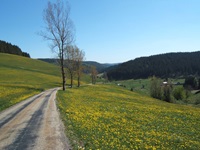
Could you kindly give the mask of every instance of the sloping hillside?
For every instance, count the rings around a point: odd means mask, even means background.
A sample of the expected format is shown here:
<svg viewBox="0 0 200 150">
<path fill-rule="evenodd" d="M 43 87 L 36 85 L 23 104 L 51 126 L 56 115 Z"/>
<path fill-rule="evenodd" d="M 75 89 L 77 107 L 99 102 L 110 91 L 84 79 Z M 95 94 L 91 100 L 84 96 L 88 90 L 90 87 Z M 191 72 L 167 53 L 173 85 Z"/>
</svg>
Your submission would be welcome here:
<svg viewBox="0 0 200 150">
<path fill-rule="evenodd" d="M 133 79 L 142 78 L 147 78 L 154 75 L 160 77 L 169 77 L 193 75 L 196 74 L 200 75 L 200 51 L 196 52 L 186 53 L 172 53 L 156 55 L 148 57 L 144 57 L 138 58 L 135 59 L 121 64 L 113 68 L 108 69 L 108 75 L 109 79 L 119 80 L 126 79 L 130 79 L 135 78 Z"/>
<path fill-rule="evenodd" d="M 60 86 L 61 80 L 59 67 L 56 66 L 45 62 L 28 58 L 15 55 L 0 53 L 0 111 L 12 105 L 33 95 L 40 92 L 45 89 L 49 89 L 48 88 Z"/>
<path fill-rule="evenodd" d="M 59 90 L 57 97 L 59 110 L 61 111 L 61 115 L 65 125 L 66 125 L 66 132 L 75 149 L 87 149 L 126 150 L 124 149 L 131 150 L 152 150 L 156 149 L 163 150 L 181 149 L 194 150 L 200 148 L 200 132 L 199 128 L 200 122 L 200 116 L 199 118 L 200 109 L 182 105 L 177 105 L 158 100 L 132 92 L 118 86 L 110 84 L 104 84 L 100 85 L 90 85 L 82 87 L 78 89 L 69 89 L 68 93 Z"/>
</svg>

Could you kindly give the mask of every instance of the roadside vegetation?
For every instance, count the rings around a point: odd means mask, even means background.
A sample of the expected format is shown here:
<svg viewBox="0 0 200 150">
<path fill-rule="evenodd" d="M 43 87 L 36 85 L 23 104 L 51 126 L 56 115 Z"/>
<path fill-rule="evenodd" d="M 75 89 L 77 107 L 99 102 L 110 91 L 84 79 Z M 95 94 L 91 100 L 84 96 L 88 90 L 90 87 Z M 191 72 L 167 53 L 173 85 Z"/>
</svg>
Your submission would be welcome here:
<svg viewBox="0 0 200 150">
<path fill-rule="evenodd" d="M 17 103 L 44 90 L 47 89 L 60 86 L 61 80 L 59 71 L 60 71 L 58 67 L 44 62 L 32 59 L 19 56 L 1 53 L 0 54 L 0 111 L 1 111 Z"/>
<path fill-rule="evenodd" d="M 57 95 L 58 106 L 63 120 L 66 127 L 66 134 L 70 139 L 74 149 L 149 149 L 199 149 L 200 145 L 200 131 L 199 127 L 200 121 L 199 115 L 200 109 L 194 107 L 181 105 L 177 105 L 154 99 L 120 87 L 116 85 L 103 84 L 99 85 L 91 85 L 83 86 L 80 88 L 67 89 L 67 92 L 59 91 Z"/>
</svg>

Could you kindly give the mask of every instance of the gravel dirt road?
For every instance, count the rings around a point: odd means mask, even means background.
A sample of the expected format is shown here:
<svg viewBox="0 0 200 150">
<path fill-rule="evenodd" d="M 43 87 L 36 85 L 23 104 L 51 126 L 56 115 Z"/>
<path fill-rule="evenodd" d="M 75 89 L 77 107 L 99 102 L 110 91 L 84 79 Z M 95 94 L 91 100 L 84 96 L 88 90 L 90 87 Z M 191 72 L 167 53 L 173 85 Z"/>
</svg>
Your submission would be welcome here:
<svg viewBox="0 0 200 150">
<path fill-rule="evenodd" d="M 41 93 L 26 100 L 0 113 L 0 149 L 3 150 L 68 150 L 70 149 L 68 140 L 64 133 L 64 128 L 59 116 L 55 103 L 56 93 L 59 88 L 54 88 Z"/>
</svg>

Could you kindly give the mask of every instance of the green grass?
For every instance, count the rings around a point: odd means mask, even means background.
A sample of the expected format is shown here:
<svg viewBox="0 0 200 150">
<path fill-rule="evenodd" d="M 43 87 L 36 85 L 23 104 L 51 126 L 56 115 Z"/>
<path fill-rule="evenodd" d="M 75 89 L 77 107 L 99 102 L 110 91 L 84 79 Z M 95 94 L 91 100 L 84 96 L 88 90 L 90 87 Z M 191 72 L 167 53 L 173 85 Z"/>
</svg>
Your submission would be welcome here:
<svg viewBox="0 0 200 150">
<path fill-rule="evenodd" d="M 90 85 L 79 88 L 69 89 L 65 92 L 59 91 L 57 95 L 58 106 L 63 120 L 66 126 L 66 134 L 70 139 L 74 149 L 103 149 L 107 150 L 114 149 L 124 150 L 129 149 L 185 149 L 200 149 L 200 116 L 199 118 L 200 109 L 198 108 L 182 105 L 168 103 L 158 100 L 153 99 L 149 97 L 120 87 L 116 85 Z"/>
<path fill-rule="evenodd" d="M 196 94 L 194 94 L 188 98 L 187 98 L 186 102 L 190 104 L 194 104 L 194 106 L 199 107 L 200 107 L 200 93 Z"/>
<path fill-rule="evenodd" d="M 58 66 L 52 65 L 41 61 L 28 58 L 19 56 L 1 53 L 0 54 L 0 111 L 1 111 L 21 101 L 42 91 L 49 88 L 61 86 L 60 70 Z"/>
<path fill-rule="evenodd" d="M 125 86 L 126 89 L 131 90 L 132 87 L 133 91 L 137 92 L 141 94 L 148 95 L 150 95 L 150 88 L 151 78 L 147 78 L 149 79 L 139 79 L 133 80 L 135 79 L 126 80 L 116 81 L 113 83 L 118 84 Z M 184 83 L 184 79 L 168 79 L 173 83 L 178 83 L 176 82 L 183 83 Z M 165 80 L 163 79 L 162 79 L 163 81 Z"/>
<path fill-rule="evenodd" d="M 139 93 L 143 95 L 150 96 L 150 89 L 151 79 L 149 78 L 147 79 L 142 79 L 132 80 L 134 79 L 118 81 L 112 82 L 115 83 L 117 85 L 121 85 L 122 88 L 126 88 L 127 90 L 131 90 L 131 87 L 133 91 Z M 179 87 L 183 87 L 183 85 L 173 85 L 173 88 L 171 96 L 173 100 L 173 103 L 181 104 L 186 105 L 191 105 L 195 107 L 200 107 L 200 94 L 194 94 L 193 92 L 189 92 L 187 98 L 184 98 L 180 100 L 176 100 L 173 96 L 173 90 L 174 90 Z M 168 80 L 172 83 L 179 83 L 183 84 L 185 80 L 183 79 L 170 79 Z M 161 79 L 161 81 L 164 81 L 164 79 Z"/>
<path fill-rule="evenodd" d="M 125 86 L 125 88 L 127 88 L 129 90 L 134 89 L 132 90 L 141 94 L 149 95 L 150 83 L 150 79 L 141 79 L 133 80 L 135 79 L 132 79 L 128 80 L 116 81 L 113 83 L 118 84 Z"/>
</svg>

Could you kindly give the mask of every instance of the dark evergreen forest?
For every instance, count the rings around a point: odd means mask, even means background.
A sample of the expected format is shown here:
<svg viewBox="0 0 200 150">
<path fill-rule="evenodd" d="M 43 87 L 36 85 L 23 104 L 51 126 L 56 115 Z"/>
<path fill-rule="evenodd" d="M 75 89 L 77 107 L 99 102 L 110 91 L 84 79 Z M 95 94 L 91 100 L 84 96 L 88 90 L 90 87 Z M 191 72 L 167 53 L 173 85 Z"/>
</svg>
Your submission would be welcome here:
<svg viewBox="0 0 200 150">
<path fill-rule="evenodd" d="M 107 71 L 108 78 L 111 80 L 123 80 L 130 79 L 147 78 L 151 76 L 154 76 L 162 78 L 175 77 L 180 77 L 180 76 L 184 77 L 190 75 L 200 75 L 200 51 L 196 52 L 178 53 L 170 53 L 151 56 L 149 57 L 145 57 L 137 58 L 121 64 L 117 66 L 109 68 Z"/>
<path fill-rule="evenodd" d="M 18 55 L 28 57 L 30 58 L 30 55 L 27 53 L 22 51 L 18 46 L 14 45 L 10 44 L 12 43 L 8 43 L 4 41 L 1 41 L 0 39 L 0 53 L 5 53 Z"/>
</svg>

